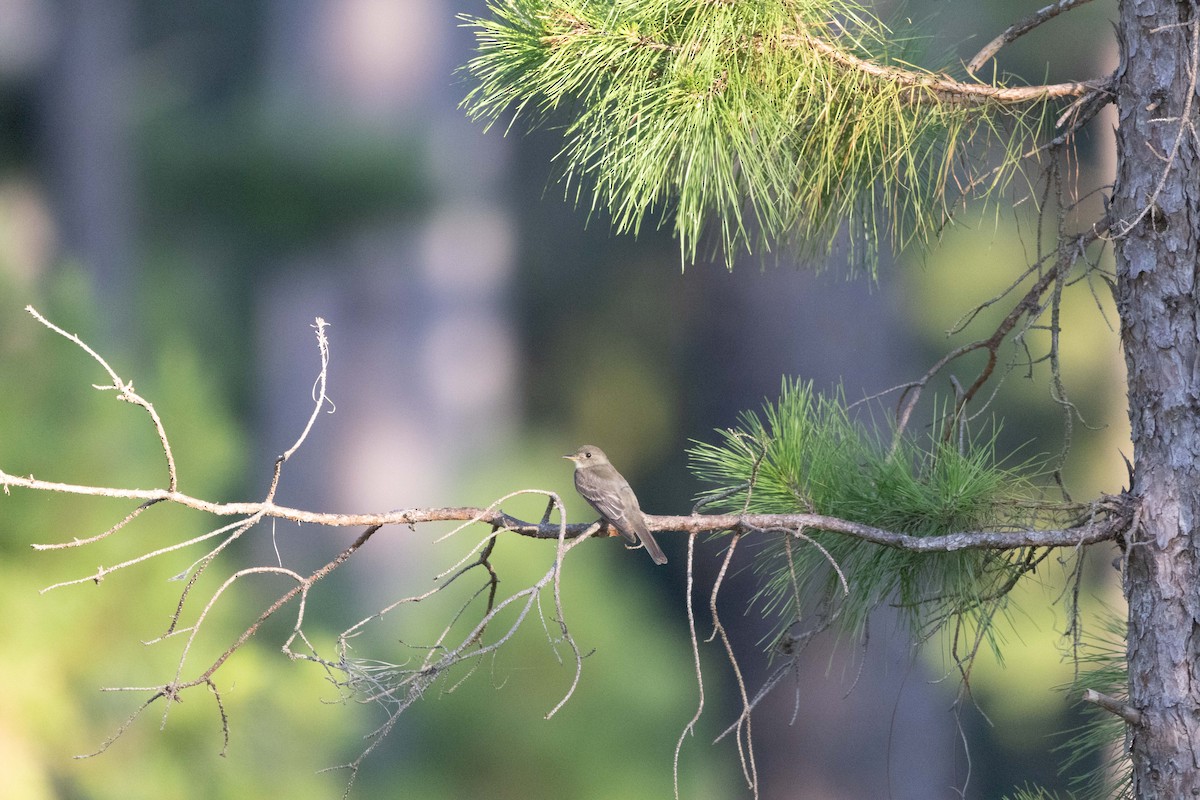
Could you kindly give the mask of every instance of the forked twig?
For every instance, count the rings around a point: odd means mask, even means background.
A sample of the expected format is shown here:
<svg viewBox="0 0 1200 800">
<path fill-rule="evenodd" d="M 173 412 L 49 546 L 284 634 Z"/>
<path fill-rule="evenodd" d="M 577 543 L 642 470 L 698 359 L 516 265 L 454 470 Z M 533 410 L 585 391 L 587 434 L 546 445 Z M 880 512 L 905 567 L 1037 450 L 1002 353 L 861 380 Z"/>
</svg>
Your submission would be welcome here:
<svg viewBox="0 0 1200 800">
<path fill-rule="evenodd" d="M 112 380 L 110 385 L 93 384 L 93 388 L 103 391 L 116 390 L 120 400 L 142 407 L 149 415 L 153 423 L 165 456 L 168 475 L 168 490 L 174 492 L 178 485 L 176 466 L 169 442 L 162 422 L 153 405 L 136 393 L 131 382 L 125 382 L 97 352 L 76 335 L 68 332 L 48 320 L 30 304 L 24 309 L 39 322 L 49 329 L 72 342 L 82 349 L 106 371 Z"/>
</svg>

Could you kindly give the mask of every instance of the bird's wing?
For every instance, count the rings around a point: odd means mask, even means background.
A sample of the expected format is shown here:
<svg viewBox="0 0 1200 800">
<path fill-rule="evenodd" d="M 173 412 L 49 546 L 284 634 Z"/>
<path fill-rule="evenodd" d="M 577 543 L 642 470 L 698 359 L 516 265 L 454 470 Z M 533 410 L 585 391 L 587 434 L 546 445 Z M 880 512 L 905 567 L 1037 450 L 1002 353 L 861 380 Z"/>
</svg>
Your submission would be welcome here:
<svg viewBox="0 0 1200 800">
<path fill-rule="evenodd" d="M 622 536 L 632 544 L 636 544 L 640 536 L 646 529 L 636 497 L 628 483 L 615 469 L 604 470 L 596 468 L 575 470 L 575 484 L 579 493 L 604 519 L 615 527 Z"/>
</svg>

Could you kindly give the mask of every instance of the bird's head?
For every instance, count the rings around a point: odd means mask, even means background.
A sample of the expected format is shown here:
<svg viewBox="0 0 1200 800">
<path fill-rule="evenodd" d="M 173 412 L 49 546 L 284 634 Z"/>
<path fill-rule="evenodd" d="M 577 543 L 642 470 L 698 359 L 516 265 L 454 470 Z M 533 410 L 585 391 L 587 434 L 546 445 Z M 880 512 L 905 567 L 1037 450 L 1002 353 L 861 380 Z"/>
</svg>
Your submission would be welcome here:
<svg viewBox="0 0 1200 800">
<path fill-rule="evenodd" d="M 577 467 L 583 467 L 595 465 L 600 465 L 609 463 L 607 458 L 603 451 L 596 447 L 591 445 L 584 445 L 577 450 L 574 454 L 562 456 L 564 458 L 573 461 Z"/>
</svg>

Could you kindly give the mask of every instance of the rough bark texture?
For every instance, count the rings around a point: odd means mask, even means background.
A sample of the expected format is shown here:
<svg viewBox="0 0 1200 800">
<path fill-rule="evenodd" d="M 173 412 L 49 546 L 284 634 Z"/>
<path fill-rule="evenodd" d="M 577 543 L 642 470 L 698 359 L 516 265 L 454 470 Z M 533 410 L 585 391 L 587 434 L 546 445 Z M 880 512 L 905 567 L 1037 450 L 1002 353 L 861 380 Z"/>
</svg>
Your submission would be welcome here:
<svg viewBox="0 0 1200 800">
<path fill-rule="evenodd" d="M 1200 328 L 1197 273 L 1200 268 L 1200 172 L 1197 167 L 1195 72 L 1195 0 L 1122 0 L 1119 25 L 1123 71 L 1119 89 L 1118 172 L 1112 207 L 1117 237 L 1117 291 L 1127 369 L 1135 471 L 1133 494 L 1141 500 L 1140 528 L 1131 532 L 1124 586 L 1129 606 L 1128 649 L 1131 705 L 1142 712 L 1143 724 L 1131 731 L 1135 797 L 1171 800 L 1200 796 L 1200 533 Z"/>
</svg>

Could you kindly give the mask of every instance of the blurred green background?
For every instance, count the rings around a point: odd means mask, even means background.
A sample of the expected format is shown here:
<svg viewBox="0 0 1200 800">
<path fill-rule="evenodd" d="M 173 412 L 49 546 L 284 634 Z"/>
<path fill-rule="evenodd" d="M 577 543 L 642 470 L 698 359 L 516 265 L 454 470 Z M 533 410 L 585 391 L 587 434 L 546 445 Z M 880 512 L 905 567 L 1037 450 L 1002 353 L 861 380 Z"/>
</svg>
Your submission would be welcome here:
<svg viewBox="0 0 1200 800">
<path fill-rule="evenodd" d="M 273 458 L 292 444 L 307 419 L 318 361 L 311 326 L 317 315 L 331 322 L 330 390 L 336 404 L 285 469 L 278 501 L 318 511 L 377 511 L 423 505 L 483 505 L 523 487 L 559 491 L 574 521 L 590 518 L 560 457 L 585 441 L 602 445 L 636 487 L 648 512 L 685 514 L 700 487 L 687 475 L 684 448 L 777 393 L 781 375 L 797 375 L 856 398 L 916 377 L 949 347 L 988 332 L 986 316 L 963 337 L 944 336 L 962 314 L 1007 284 L 1036 248 L 1026 211 L 964 217 L 938 248 L 885 264 L 877 285 L 789 265 L 679 266 L 674 243 L 650 231 L 636 241 L 610 237 L 603 214 L 575 207 L 555 181 L 558 131 L 483 132 L 458 112 L 472 40 L 455 15 L 483 13 L 481 3 L 434 0 L 0 0 L 0 468 L 49 480 L 145 488 L 166 484 L 161 454 L 144 413 L 90 387 L 107 378 L 87 356 L 22 313 L 29 303 L 100 351 L 164 417 L 186 493 L 214 500 L 257 500 L 266 490 Z M 196 689 L 164 717 L 154 705 L 101 757 L 79 760 L 110 737 L 147 695 L 98 689 L 158 685 L 174 672 L 182 641 L 143 645 L 163 632 L 180 596 L 174 577 L 204 551 L 191 549 L 111 574 L 101 583 L 38 591 L 215 527 L 201 515 L 158 508 L 95 547 L 35 553 L 29 545 L 92 536 L 117 522 L 132 505 L 11 490 L 0 506 L 0 797 L 25 798 L 341 796 L 347 773 L 320 771 L 355 758 L 384 717 L 378 708 L 343 702 L 320 668 L 281 654 L 295 610 L 267 628 L 217 674 L 232 736 L 223 758 L 220 715 L 211 697 Z M 662 536 L 671 564 L 661 569 L 607 541 L 576 549 L 564 573 L 566 619 L 587 656 L 579 689 L 560 714 L 543 720 L 571 684 L 574 664 L 533 619 L 512 648 L 450 692 L 431 691 L 366 761 L 353 796 L 638 798 L 671 796 L 673 746 L 698 703 L 685 614 L 684 538 Z M 1064 577 L 1050 564 L 1014 616 L 1005 665 L 979 663 L 972 704 L 952 710 L 957 684 L 936 643 L 916 656 L 885 609 L 865 647 L 833 638 L 815 645 L 795 684 L 779 689 L 754 719 L 763 798 L 934 798 L 994 798 L 1029 779 L 1064 785 L 1054 773 L 1056 733 L 1078 721 L 1057 688 L 1071 679 L 1057 599 Z M 1120 355 L 1107 290 L 1076 286 L 1066 300 L 1063 354 L 1067 387 L 1088 425 L 1076 424 L 1065 479 L 1077 499 L 1122 486 L 1125 419 Z M 396 599 L 421 592 L 486 531 L 467 531 L 434 545 L 441 529 L 385 530 L 309 599 L 307 634 L 329 656 L 336 633 Z M 1099 76 L 1115 63 L 1110 2 L 1094 2 L 1001 52 L 1001 67 L 1036 81 Z M 709 744 L 736 714 L 733 683 L 716 646 L 705 646 L 706 711 L 680 762 L 684 798 L 745 796 L 733 741 Z M 1042 369 L 1010 373 L 994 406 L 1008 447 L 1055 454 L 1062 445 L 1062 418 Z M 936 37 L 930 50 L 965 57 L 1039 2 L 926 2 L 902 10 Z M 324 563 L 357 532 L 260 526 L 220 558 L 203 589 L 239 568 L 282 559 L 298 569 Z M 190 667 L 212 658 L 287 584 L 275 578 L 242 579 L 216 605 Z M 449 606 L 398 610 L 355 644 L 357 656 L 405 661 L 438 635 Z M 740 557 L 722 596 L 753 689 L 769 669 L 759 641 L 772 624 L 742 613 L 756 580 Z M 550 545 L 504 539 L 497 550 L 503 590 L 516 590 L 549 568 Z M 1109 119 L 1067 167 L 1085 189 L 1111 179 Z M 1105 556 L 1092 559 L 1085 599 L 1121 603 Z M 697 582 L 712 582 L 719 547 L 700 545 Z M 504 509 L 536 518 L 545 501 L 520 497 Z"/>
</svg>

